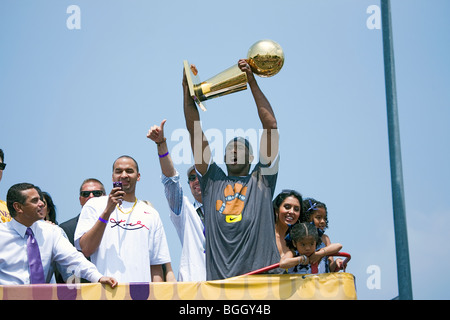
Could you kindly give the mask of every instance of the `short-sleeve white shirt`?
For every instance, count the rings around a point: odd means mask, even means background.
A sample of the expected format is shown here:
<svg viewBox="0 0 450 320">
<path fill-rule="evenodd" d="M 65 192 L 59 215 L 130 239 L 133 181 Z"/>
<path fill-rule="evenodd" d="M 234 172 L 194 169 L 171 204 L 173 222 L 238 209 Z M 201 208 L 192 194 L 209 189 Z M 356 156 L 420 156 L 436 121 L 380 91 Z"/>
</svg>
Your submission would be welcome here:
<svg viewBox="0 0 450 320">
<path fill-rule="evenodd" d="M 150 265 L 158 265 L 170 262 L 170 255 L 165 233 L 159 214 L 152 206 L 142 201 L 138 200 L 132 212 L 133 203 L 124 201 L 121 206 L 122 211 L 115 209 L 110 216 L 99 247 L 91 256 L 91 260 L 102 274 L 116 278 L 120 282 L 124 283 L 139 282 L 151 282 Z M 74 236 L 76 247 L 81 250 L 79 243 L 81 236 L 92 228 L 106 207 L 108 198 L 107 196 L 90 199 L 83 207 Z"/>
</svg>

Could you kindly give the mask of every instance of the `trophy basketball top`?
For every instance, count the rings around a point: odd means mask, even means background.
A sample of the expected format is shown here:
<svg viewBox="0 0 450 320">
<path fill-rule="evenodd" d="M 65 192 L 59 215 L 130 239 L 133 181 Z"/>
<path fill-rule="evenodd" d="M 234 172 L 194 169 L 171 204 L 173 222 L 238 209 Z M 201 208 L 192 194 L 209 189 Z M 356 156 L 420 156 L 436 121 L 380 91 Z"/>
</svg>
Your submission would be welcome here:
<svg viewBox="0 0 450 320">
<path fill-rule="evenodd" d="M 205 81 L 201 81 L 198 75 L 196 68 L 189 64 L 188 61 L 184 60 L 184 69 L 189 90 L 191 96 L 198 106 L 204 111 L 206 111 L 204 101 L 232 93 L 247 89 L 247 76 L 245 72 L 241 71 L 237 64 L 214 76 Z M 261 77 L 270 77 L 278 73 L 284 65 L 284 54 L 280 45 L 274 41 L 270 40 L 260 40 L 251 46 L 247 55 L 247 61 L 251 68 L 253 73 Z"/>
<path fill-rule="evenodd" d="M 247 60 L 254 73 L 262 77 L 270 77 L 276 74 L 280 71 L 283 66 L 284 62 L 284 54 L 282 49 L 279 44 L 272 40 L 260 40 L 251 46 L 248 52 L 247 56 Z"/>
</svg>

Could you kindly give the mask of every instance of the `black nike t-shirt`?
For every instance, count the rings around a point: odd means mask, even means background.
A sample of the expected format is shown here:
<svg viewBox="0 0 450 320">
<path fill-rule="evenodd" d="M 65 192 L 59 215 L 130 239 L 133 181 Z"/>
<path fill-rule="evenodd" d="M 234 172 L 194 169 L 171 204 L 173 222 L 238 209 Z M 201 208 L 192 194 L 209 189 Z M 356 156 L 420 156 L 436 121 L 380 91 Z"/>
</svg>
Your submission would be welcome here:
<svg viewBox="0 0 450 320">
<path fill-rule="evenodd" d="M 249 176 L 241 177 L 227 176 L 224 172 L 216 163 L 212 163 L 203 177 L 199 176 L 202 194 L 202 200 L 205 211 L 206 262 L 207 280 L 223 279 L 240 275 L 280 262 L 280 256 L 276 244 L 274 228 L 274 218 L 272 201 L 276 183 L 278 170 L 278 158 L 270 168 L 259 163 L 255 167 Z"/>
</svg>

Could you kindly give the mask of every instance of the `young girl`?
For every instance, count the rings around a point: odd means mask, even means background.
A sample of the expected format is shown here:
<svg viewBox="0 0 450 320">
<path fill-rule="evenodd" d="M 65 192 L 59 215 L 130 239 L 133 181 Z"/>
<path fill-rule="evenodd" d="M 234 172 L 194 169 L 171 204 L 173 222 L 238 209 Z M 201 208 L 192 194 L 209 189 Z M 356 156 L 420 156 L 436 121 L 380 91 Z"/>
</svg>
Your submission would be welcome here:
<svg viewBox="0 0 450 320">
<path fill-rule="evenodd" d="M 280 261 L 280 268 L 289 269 L 288 273 L 313 274 L 329 272 L 327 266 L 327 259 L 323 259 L 324 257 L 338 253 L 341 249 L 343 245 L 336 243 L 316 249 L 321 242 L 317 229 L 314 224 L 308 223 L 298 223 L 291 227 L 286 244 L 292 249 L 283 256 Z"/>
<path fill-rule="evenodd" d="M 300 219 L 301 222 L 310 222 L 314 224 L 318 230 L 319 236 L 322 242 L 318 248 L 318 249 L 329 246 L 331 243 L 330 238 L 324 232 L 328 227 L 327 208 L 325 204 L 312 198 L 308 198 L 303 201 L 304 212 L 302 212 Z M 338 271 L 342 268 L 343 260 L 339 259 L 334 260 L 332 256 L 328 256 L 328 265 L 331 272 Z"/>
</svg>

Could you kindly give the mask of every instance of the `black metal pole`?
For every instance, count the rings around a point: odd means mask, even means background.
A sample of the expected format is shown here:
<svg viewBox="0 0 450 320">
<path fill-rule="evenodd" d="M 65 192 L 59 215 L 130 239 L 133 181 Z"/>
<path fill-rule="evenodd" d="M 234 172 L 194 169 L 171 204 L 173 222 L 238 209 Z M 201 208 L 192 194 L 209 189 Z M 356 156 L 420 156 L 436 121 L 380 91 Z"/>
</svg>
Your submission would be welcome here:
<svg viewBox="0 0 450 320">
<path fill-rule="evenodd" d="M 397 102 L 393 45 L 392 29 L 389 0 L 381 0 L 382 29 L 386 95 L 390 161 L 392 197 L 393 205 L 397 268 L 399 296 L 399 300 L 412 300 L 412 290 L 409 255 L 404 195 L 402 165 L 399 126 Z"/>
</svg>

